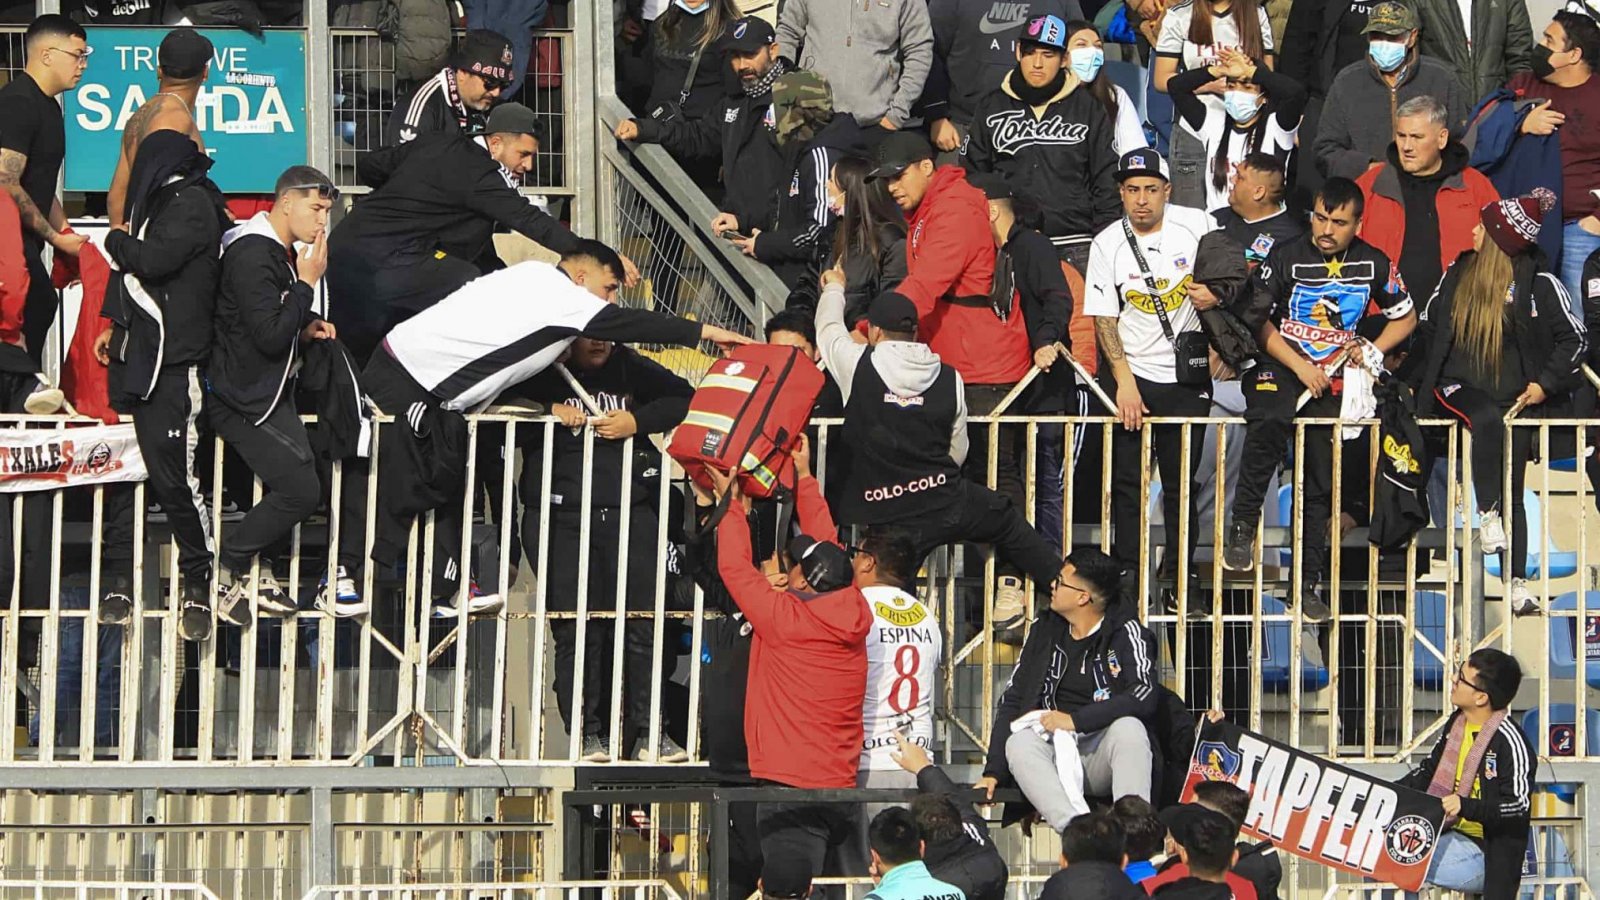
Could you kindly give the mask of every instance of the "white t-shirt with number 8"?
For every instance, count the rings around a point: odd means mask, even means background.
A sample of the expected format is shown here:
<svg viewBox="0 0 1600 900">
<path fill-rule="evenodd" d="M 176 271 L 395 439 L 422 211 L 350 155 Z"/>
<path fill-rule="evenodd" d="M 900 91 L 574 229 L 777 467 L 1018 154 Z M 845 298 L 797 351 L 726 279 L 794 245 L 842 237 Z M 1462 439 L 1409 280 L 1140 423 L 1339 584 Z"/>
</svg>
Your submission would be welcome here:
<svg viewBox="0 0 1600 900">
<path fill-rule="evenodd" d="M 937 673 L 942 651 L 942 637 L 931 605 L 895 587 L 879 585 L 862 589 L 875 621 L 867 639 L 868 678 L 864 706 L 864 738 L 860 765 L 861 769 L 890 770 L 899 769 L 891 755 L 896 750 L 895 731 L 903 731 L 907 739 L 931 751 Z"/>
</svg>

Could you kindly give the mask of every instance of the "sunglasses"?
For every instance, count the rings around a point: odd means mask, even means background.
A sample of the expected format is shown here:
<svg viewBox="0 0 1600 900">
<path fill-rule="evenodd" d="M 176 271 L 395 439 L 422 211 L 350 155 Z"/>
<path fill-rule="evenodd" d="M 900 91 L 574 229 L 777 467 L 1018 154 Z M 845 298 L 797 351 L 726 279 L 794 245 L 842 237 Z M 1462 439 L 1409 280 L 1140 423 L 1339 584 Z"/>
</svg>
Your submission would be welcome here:
<svg viewBox="0 0 1600 900">
<path fill-rule="evenodd" d="M 332 202 L 339 199 L 341 191 L 336 187 L 325 183 L 295 185 L 287 188 L 286 191 L 315 191 L 319 199 Z"/>
</svg>

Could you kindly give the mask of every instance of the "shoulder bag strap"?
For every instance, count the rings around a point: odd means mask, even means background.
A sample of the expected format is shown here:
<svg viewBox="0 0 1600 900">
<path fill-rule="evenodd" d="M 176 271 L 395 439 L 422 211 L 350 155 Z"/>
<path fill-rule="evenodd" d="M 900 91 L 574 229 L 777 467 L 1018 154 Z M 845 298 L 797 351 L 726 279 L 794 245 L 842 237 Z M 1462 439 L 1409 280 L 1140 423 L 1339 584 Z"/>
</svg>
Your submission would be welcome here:
<svg viewBox="0 0 1600 900">
<path fill-rule="evenodd" d="M 688 72 L 679 93 L 679 102 L 680 106 L 686 103 L 688 99 L 705 51 L 706 44 L 700 44 L 693 55 Z"/>
<path fill-rule="evenodd" d="M 1126 239 L 1139 267 L 1148 292 L 1166 338 L 1176 347 L 1176 337 L 1160 297 L 1160 292 L 1140 247 L 1137 242 L 1135 234 L 1126 215 L 1121 222 Z"/>
</svg>

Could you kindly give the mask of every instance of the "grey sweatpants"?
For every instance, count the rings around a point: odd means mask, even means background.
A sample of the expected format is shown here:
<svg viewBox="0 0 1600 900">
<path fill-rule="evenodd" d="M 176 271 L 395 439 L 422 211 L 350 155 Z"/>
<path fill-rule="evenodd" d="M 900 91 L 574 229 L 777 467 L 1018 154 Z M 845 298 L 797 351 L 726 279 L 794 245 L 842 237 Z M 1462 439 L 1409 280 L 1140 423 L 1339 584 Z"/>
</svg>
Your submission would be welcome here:
<svg viewBox="0 0 1600 900">
<path fill-rule="evenodd" d="M 1102 731 L 1079 735 L 1079 750 L 1084 768 L 1085 795 L 1109 796 L 1115 800 L 1131 794 L 1151 800 L 1153 758 L 1148 732 L 1140 719 L 1124 717 L 1115 720 Z M 1005 750 L 1011 773 L 1026 797 L 1052 829 L 1059 832 L 1069 823 L 1072 814 L 1056 769 L 1054 745 L 1029 728 L 1008 735 Z"/>
</svg>

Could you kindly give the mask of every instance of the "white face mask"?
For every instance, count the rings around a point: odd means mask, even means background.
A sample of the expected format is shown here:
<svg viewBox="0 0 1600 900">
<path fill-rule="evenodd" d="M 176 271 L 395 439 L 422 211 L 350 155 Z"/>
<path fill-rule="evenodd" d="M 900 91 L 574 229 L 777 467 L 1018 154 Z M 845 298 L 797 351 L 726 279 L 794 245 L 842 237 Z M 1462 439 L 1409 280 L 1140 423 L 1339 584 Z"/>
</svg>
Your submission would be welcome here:
<svg viewBox="0 0 1600 900">
<path fill-rule="evenodd" d="M 827 203 L 830 213 L 836 216 L 842 216 L 844 212 L 845 198 L 842 193 L 836 195 L 831 191 L 827 191 Z"/>
</svg>

